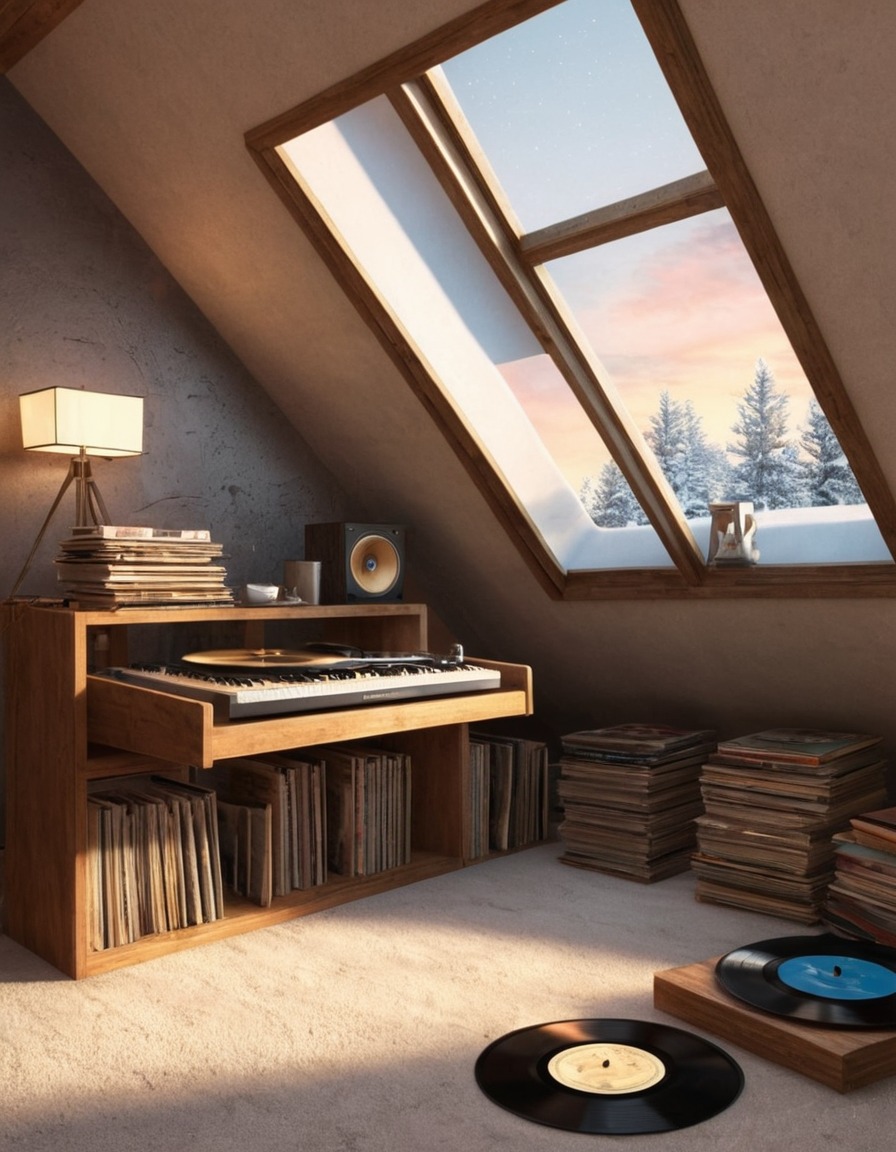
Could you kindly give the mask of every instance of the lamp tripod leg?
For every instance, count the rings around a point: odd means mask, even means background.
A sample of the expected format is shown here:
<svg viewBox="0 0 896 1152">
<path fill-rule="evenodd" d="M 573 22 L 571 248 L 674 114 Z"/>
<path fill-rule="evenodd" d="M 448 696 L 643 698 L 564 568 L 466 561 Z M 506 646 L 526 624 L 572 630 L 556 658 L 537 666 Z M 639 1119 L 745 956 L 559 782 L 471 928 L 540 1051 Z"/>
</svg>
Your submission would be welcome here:
<svg viewBox="0 0 896 1152">
<path fill-rule="evenodd" d="M 40 530 L 22 569 L 8 598 L 13 599 L 18 591 L 24 579 L 43 538 L 51 520 L 65 493 L 75 477 L 76 471 L 74 458 L 71 463 L 67 474 Z"/>
<path fill-rule="evenodd" d="M 109 516 L 98 487 L 92 476 L 88 476 L 86 480 L 87 492 L 86 500 L 91 520 L 94 525 L 101 525 L 109 523 Z"/>
</svg>

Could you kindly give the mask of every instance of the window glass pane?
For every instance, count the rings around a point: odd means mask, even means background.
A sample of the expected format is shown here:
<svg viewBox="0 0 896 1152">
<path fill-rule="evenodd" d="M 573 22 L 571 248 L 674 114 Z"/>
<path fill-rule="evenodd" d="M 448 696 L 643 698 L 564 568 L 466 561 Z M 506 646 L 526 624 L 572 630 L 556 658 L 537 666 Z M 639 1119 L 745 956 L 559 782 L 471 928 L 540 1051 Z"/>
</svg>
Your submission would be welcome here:
<svg viewBox="0 0 896 1152">
<path fill-rule="evenodd" d="M 283 145 L 279 150 L 301 184 L 314 197 L 354 261 L 403 328 L 409 346 L 418 349 L 445 398 L 476 437 L 496 471 L 523 506 L 561 566 L 571 568 L 664 567 L 672 563 L 652 526 L 639 524 L 626 543 L 619 533 L 601 533 L 580 501 L 575 483 L 583 458 L 602 451 L 600 439 L 559 374 L 518 313 L 386 100 L 382 97 Z"/>
<path fill-rule="evenodd" d="M 500 371 L 569 483 L 578 494 L 584 486 L 609 461 L 610 455 L 600 436 L 549 356 L 542 354 L 497 365 Z"/>
<path fill-rule="evenodd" d="M 723 447 L 730 438 L 738 402 L 752 380 L 755 364 L 761 356 L 771 368 L 779 387 L 791 397 L 794 411 L 802 411 L 813 393 L 726 210 L 719 210 L 611 243 L 548 263 L 549 272 L 599 357 L 607 367 L 638 426 L 646 432 L 664 391 L 676 402 L 695 404 L 710 439 Z"/>
<path fill-rule="evenodd" d="M 628 0 L 570 0 L 446 62 L 442 69 L 526 232 L 617 201 L 703 170 L 706 166 L 692 140 Z"/>
<path fill-rule="evenodd" d="M 552 262 L 550 272 L 598 355 L 612 373 L 613 381 L 640 430 L 646 435 L 687 514 L 703 515 L 707 499 L 723 499 L 735 492 L 768 508 L 864 502 L 831 432 L 814 401 L 813 393 L 726 211 L 720 210 Z M 830 469 L 828 476 L 813 473 L 812 464 L 833 464 L 836 457 L 843 466 L 839 488 Z M 702 495 L 695 489 L 697 465 L 710 480 Z"/>
</svg>

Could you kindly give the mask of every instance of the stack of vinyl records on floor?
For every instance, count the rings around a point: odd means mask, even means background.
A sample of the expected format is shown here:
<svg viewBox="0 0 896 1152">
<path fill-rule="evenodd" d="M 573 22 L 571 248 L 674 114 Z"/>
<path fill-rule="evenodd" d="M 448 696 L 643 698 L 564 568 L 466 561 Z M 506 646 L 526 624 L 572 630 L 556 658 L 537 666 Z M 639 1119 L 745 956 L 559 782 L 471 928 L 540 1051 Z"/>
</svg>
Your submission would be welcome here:
<svg viewBox="0 0 896 1152">
<path fill-rule="evenodd" d="M 70 537 L 62 542 L 56 560 L 58 580 L 66 597 L 84 608 L 111 608 L 158 605 L 224 605 L 233 603 L 233 592 L 226 584 L 226 569 L 215 561 L 222 556 L 222 546 L 211 541 L 208 529 L 172 529 L 99 525 L 73 529 Z"/>
<path fill-rule="evenodd" d="M 688 870 L 696 841 L 695 820 L 702 811 L 699 780 L 702 764 L 715 746 L 715 733 L 709 730 L 688 730 L 648 724 L 623 724 L 612 727 L 574 732 L 563 737 L 558 794 L 565 815 L 558 832 L 565 847 L 561 862 L 645 882 L 652 882 Z"/>
<path fill-rule="evenodd" d="M 835 876 L 828 888 L 821 918 L 837 932 L 896 949 L 896 806 L 862 813 L 851 819 L 849 830 L 834 835 L 835 861 Z"/>
<path fill-rule="evenodd" d="M 697 877 L 696 896 L 700 900 L 758 911 L 809 924 L 819 921 L 821 906 L 834 869 L 834 835 L 847 827 L 852 816 L 885 803 L 885 762 L 880 755 L 880 736 L 780 727 L 721 742 L 704 767 L 700 778 L 705 814 L 698 819 L 698 849 L 691 864 Z"/>
</svg>

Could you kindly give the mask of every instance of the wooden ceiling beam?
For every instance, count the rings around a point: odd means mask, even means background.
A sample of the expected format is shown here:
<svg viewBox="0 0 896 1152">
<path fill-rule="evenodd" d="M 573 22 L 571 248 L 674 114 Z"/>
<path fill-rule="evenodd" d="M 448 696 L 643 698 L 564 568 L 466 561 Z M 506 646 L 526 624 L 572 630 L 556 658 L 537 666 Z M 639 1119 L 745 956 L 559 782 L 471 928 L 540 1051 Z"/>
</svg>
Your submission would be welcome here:
<svg viewBox="0 0 896 1152">
<path fill-rule="evenodd" d="M 82 0 L 0 0 L 0 74 L 5 74 L 79 6 Z"/>
</svg>

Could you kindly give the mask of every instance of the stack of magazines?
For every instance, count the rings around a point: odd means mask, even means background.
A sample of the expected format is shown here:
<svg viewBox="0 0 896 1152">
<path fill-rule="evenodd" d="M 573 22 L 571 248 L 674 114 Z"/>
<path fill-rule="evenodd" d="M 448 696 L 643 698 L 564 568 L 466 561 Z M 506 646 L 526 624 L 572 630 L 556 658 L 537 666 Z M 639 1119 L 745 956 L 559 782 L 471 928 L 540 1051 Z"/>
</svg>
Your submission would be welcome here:
<svg viewBox="0 0 896 1152">
<path fill-rule="evenodd" d="M 233 603 L 233 592 L 226 584 L 226 570 L 218 561 L 222 554 L 222 546 L 211 541 L 209 530 L 93 525 L 72 529 L 72 535 L 62 542 L 56 562 L 58 579 L 66 597 L 83 608 L 112 608 L 159 605 L 224 605 Z"/>
<path fill-rule="evenodd" d="M 695 845 L 695 820 L 702 810 L 699 781 L 701 766 L 715 746 L 715 733 L 705 729 L 690 730 L 650 724 L 635 723 L 571 733 L 563 737 L 558 794 L 565 815 L 558 832 L 566 847 L 561 862 L 645 882 L 652 882 L 688 870 Z"/>
<path fill-rule="evenodd" d="M 880 736 L 809 729 L 772 729 L 721 742 L 704 767 L 700 778 L 705 814 L 698 819 L 698 850 L 691 864 L 697 877 L 695 893 L 699 900 L 758 911 L 809 924 L 817 922 L 834 866 L 833 836 L 849 825 L 850 817 L 885 803 L 885 761 L 880 758 Z"/>
</svg>

